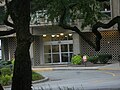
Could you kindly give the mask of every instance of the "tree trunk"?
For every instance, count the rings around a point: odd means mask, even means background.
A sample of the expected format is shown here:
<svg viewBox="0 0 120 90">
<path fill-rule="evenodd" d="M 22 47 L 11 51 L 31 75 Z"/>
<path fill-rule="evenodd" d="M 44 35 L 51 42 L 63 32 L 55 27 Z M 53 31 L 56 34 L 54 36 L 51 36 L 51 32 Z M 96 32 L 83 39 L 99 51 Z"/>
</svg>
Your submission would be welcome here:
<svg viewBox="0 0 120 90">
<path fill-rule="evenodd" d="M 31 73 L 32 75 L 31 70 L 31 64 L 29 52 L 30 43 L 27 41 L 20 41 L 22 42 L 18 42 L 15 54 L 15 61 L 14 70 L 13 77 L 12 90 L 31 90 L 31 79 L 32 81 Z"/>
<path fill-rule="evenodd" d="M 12 83 L 12 90 L 31 90 L 32 73 L 31 66 L 31 62 L 30 58 L 29 49 L 30 48 L 32 35 L 30 34 L 29 29 L 30 13 L 30 0 L 13 0 L 14 2 L 14 6 L 13 4 L 14 9 L 14 13 L 15 19 L 13 19 L 15 26 L 16 33 L 17 43 L 17 47 L 15 53 L 15 60 L 14 69 Z"/>
</svg>

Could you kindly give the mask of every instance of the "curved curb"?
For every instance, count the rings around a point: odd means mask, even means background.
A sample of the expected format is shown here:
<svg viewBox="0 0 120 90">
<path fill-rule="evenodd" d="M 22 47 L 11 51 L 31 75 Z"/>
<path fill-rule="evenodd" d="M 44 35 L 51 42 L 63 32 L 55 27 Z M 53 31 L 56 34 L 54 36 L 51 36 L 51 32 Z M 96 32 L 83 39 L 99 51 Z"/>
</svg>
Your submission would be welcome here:
<svg viewBox="0 0 120 90">
<path fill-rule="evenodd" d="M 47 78 L 46 76 L 45 78 L 40 80 L 32 81 L 32 85 L 33 84 L 44 82 L 49 80 L 48 76 Z"/>
</svg>

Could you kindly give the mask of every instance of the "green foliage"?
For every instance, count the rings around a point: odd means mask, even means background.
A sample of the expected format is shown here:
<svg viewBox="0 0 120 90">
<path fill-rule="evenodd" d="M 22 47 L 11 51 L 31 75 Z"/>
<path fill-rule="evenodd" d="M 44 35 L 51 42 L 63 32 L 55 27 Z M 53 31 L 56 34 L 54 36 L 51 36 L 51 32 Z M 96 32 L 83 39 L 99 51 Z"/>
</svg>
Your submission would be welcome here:
<svg viewBox="0 0 120 90">
<path fill-rule="evenodd" d="M 110 59 L 112 59 L 112 55 L 110 54 L 101 54 L 99 55 L 98 55 L 100 63 L 106 64 L 109 60 Z"/>
<path fill-rule="evenodd" d="M 74 55 L 71 60 L 71 63 L 77 65 L 81 64 L 82 62 L 82 57 L 79 55 Z"/>
<path fill-rule="evenodd" d="M 42 79 L 45 78 L 41 75 L 33 71 L 32 72 L 32 79 L 33 81 Z"/>
<path fill-rule="evenodd" d="M 1 71 L 1 75 L 5 76 L 6 75 L 11 75 L 12 73 L 11 69 L 9 68 L 2 68 L 0 71 Z"/>
<path fill-rule="evenodd" d="M 4 75 L 6 76 L 2 75 L 0 77 L 0 83 L 3 85 L 9 85 L 11 82 L 12 76 L 10 75 Z"/>
<path fill-rule="evenodd" d="M 92 63 L 96 64 L 98 61 L 98 56 L 92 56 L 88 58 L 88 62 L 89 61 Z"/>
<path fill-rule="evenodd" d="M 14 57 L 11 61 L 12 65 L 14 65 L 15 60 Z"/>
<path fill-rule="evenodd" d="M 11 84 L 13 69 L 14 63 L 14 59 L 10 60 L 12 61 L 7 61 L 1 60 L 0 63 L 0 74 L 1 72 L 0 79 L 0 84 L 5 85 L 10 85 Z M 35 72 L 32 72 L 32 79 L 33 81 L 42 79 L 45 78 L 41 75 Z M 11 67 L 12 67 L 12 68 L 11 69 Z"/>
<path fill-rule="evenodd" d="M 100 4 L 95 0 L 32 0 L 31 5 L 31 13 L 35 13 L 36 11 L 45 10 L 47 11 L 46 14 L 47 15 L 49 20 L 53 21 L 56 20 L 59 24 L 60 22 L 59 18 L 64 14 L 65 14 L 65 17 L 63 19 L 64 24 L 69 24 L 70 21 L 74 22 L 74 20 L 81 19 L 83 19 L 82 28 L 86 27 L 88 25 L 92 25 L 96 23 L 97 21 L 101 19 L 102 15 L 100 12 Z M 64 12 L 66 9 L 66 13 Z"/>
<path fill-rule="evenodd" d="M 0 71 L 2 72 L 0 76 L 0 84 L 5 85 L 10 85 L 12 81 L 12 74 L 8 68 L 4 68 Z M 43 79 L 44 77 L 38 73 L 37 73 L 33 71 L 32 72 L 32 81 L 39 80 Z"/>
<path fill-rule="evenodd" d="M 5 10 L 4 11 L 4 6 L 0 7 L 0 25 L 2 25 L 4 20 Z"/>
<path fill-rule="evenodd" d="M 0 69 L 4 67 L 9 68 L 11 68 L 11 70 L 13 66 L 11 62 L 11 61 L 0 60 Z"/>
<path fill-rule="evenodd" d="M 4 67 L 7 63 L 6 61 L 2 60 L 0 60 L 0 68 Z"/>
</svg>

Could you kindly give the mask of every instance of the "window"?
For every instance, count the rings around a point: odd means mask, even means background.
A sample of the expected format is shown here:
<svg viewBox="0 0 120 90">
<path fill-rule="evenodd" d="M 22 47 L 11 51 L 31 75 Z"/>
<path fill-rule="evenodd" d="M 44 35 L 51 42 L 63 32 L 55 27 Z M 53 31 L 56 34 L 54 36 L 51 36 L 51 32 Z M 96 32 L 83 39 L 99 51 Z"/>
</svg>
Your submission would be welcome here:
<svg viewBox="0 0 120 90">
<path fill-rule="evenodd" d="M 106 1 L 100 3 L 101 8 L 101 12 L 110 17 L 111 17 L 111 11 L 110 4 L 110 0 Z"/>
</svg>

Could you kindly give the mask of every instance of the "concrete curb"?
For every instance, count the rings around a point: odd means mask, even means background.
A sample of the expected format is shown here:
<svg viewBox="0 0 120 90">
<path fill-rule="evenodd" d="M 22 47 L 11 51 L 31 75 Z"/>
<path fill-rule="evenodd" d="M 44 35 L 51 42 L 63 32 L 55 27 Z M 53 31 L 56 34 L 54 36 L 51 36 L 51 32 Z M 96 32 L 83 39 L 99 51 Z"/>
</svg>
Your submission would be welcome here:
<svg viewBox="0 0 120 90">
<path fill-rule="evenodd" d="M 32 70 L 37 72 L 48 71 L 63 70 L 98 70 L 100 68 L 98 67 L 55 67 L 53 68 L 33 68 Z"/>
<path fill-rule="evenodd" d="M 120 70 L 120 69 L 115 68 L 117 69 L 113 68 L 100 68 L 97 70 L 117 70 L 115 71 L 119 70 Z"/>
<path fill-rule="evenodd" d="M 52 68 L 32 68 L 33 71 L 52 71 L 54 69 Z"/>
<path fill-rule="evenodd" d="M 43 78 L 45 79 L 40 80 L 32 81 L 32 85 L 33 84 L 44 82 L 49 80 L 49 78 L 47 77 Z"/>
<path fill-rule="evenodd" d="M 60 69 L 58 66 L 57 68 L 53 68 L 53 70 L 98 70 L 100 68 L 98 67 L 66 67 L 68 68 L 64 67 L 60 67 Z"/>
<path fill-rule="evenodd" d="M 108 65 L 107 66 L 103 66 L 89 67 L 74 67 L 70 66 L 66 67 L 46 67 L 48 68 L 43 67 L 45 68 L 41 67 L 43 68 L 37 67 L 39 68 L 33 68 L 34 71 L 39 71 L 37 72 L 42 71 L 48 71 L 61 70 L 120 70 L 120 68 L 118 67 L 119 66 L 115 67 L 116 65 L 112 66 Z"/>
</svg>

